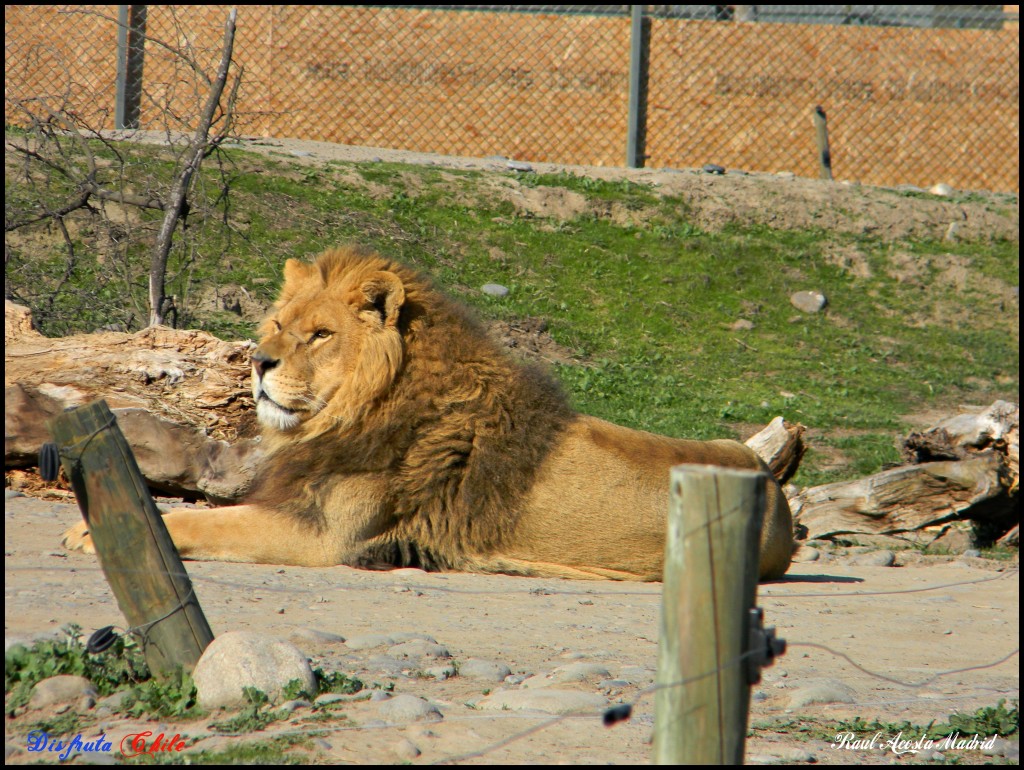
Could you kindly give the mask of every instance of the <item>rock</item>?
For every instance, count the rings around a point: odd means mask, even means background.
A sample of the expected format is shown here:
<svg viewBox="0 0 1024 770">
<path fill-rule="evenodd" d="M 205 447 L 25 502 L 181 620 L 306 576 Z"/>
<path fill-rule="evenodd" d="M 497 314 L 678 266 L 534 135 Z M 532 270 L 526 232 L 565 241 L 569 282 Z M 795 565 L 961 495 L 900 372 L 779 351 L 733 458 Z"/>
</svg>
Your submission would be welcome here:
<svg viewBox="0 0 1024 770">
<path fill-rule="evenodd" d="M 481 286 L 481 291 L 487 295 L 502 298 L 507 296 L 510 292 L 508 288 L 502 285 L 493 283 L 488 283 Z"/>
<path fill-rule="evenodd" d="M 400 694 L 380 703 L 378 707 L 378 714 L 389 723 L 403 723 L 415 721 L 437 721 L 443 718 L 437 708 L 424 699 L 408 694 Z"/>
<path fill-rule="evenodd" d="M 407 761 L 413 760 L 420 756 L 422 752 L 414 743 L 407 738 L 401 738 L 398 743 L 393 746 L 394 753 L 401 759 Z"/>
<path fill-rule="evenodd" d="M 798 309 L 806 313 L 816 313 L 822 310 L 827 304 L 827 298 L 821 293 L 817 291 L 799 291 L 790 296 L 790 300 L 791 304 Z"/>
<path fill-rule="evenodd" d="M 812 704 L 851 703 L 855 702 L 853 689 L 839 680 L 826 679 L 805 682 L 794 690 L 790 697 L 788 708 L 791 710 L 804 707 Z"/>
<path fill-rule="evenodd" d="M 93 706 L 98 695 L 97 690 L 90 680 L 80 676 L 64 675 L 58 675 L 41 680 L 33 687 L 28 704 L 28 709 L 40 709 L 52 706 L 71 704 L 77 704 L 84 711 Z"/>
<path fill-rule="evenodd" d="M 336 703 L 342 703 L 372 700 L 375 694 L 387 694 L 379 690 L 370 691 L 362 690 L 356 693 L 324 693 L 316 697 L 314 704 L 319 707 Z"/>
<path fill-rule="evenodd" d="M 360 650 L 369 649 L 382 646 L 389 646 L 395 644 L 395 639 L 391 636 L 383 634 L 369 634 L 347 638 L 346 645 L 349 649 L 356 650 Z"/>
<path fill-rule="evenodd" d="M 424 669 L 424 673 L 440 681 L 444 681 L 456 675 L 456 669 L 453 663 L 439 666 L 434 666 Z"/>
<path fill-rule="evenodd" d="M 398 677 L 402 675 L 404 671 L 408 671 L 410 667 L 408 661 L 402 661 L 388 655 L 375 655 L 368 659 L 365 664 L 368 670 L 372 670 L 381 674 L 392 677 Z"/>
<path fill-rule="evenodd" d="M 123 703 L 131 693 L 129 689 L 120 690 L 98 700 L 95 705 L 95 711 L 98 716 L 106 716 L 120 711 Z"/>
<path fill-rule="evenodd" d="M 723 166 L 716 164 L 711 163 L 707 163 L 702 166 L 702 171 L 709 174 L 720 175 L 724 174 L 726 170 Z"/>
<path fill-rule="evenodd" d="M 388 651 L 389 655 L 396 658 L 420 658 L 424 657 L 435 658 L 451 658 L 450 653 L 444 646 L 422 639 L 414 639 L 391 647 Z"/>
<path fill-rule="evenodd" d="M 524 173 L 532 172 L 533 168 L 531 164 L 527 162 L 513 160 L 509 160 L 505 163 L 507 168 L 514 171 Z"/>
<path fill-rule="evenodd" d="M 817 561 L 821 555 L 819 551 L 805 545 L 801 545 L 793 556 L 793 563 L 807 563 Z"/>
<path fill-rule="evenodd" d="M 574 690 L 561 690 L 550 688 L 543 688 L 535 690 L 505 690 L 493 693 L 477 702 L 478 709 L 500 711 L 504 710 L 519 711 L 530 710 L 553 714 L 562 714 L 582 712 L 596 713 L 605 708 L 607 704 L 605 697 L 592 693 L 586 693 Z"/>
<path fill-rule="evenodd" d="M 510 667 L 502 663 L 476 659 L 470 659 L 460 663 L 458 671 L 460 677 L 488 682 L 502 683 L 511 673 Z"/>
<path fill-rule="evenodd" d="M 300 709 L 308 709 L 312 707 L 312 703 L 308 700 L 302 699 L 294 699 L 280 704 L 277 708 L 278 711 L 282 711 L 288 714 L 291 714 Z"/>
<path fill-rule="evenodd" d="M 746 319 L 739 319 L 729 326 L 734 331 L 746 331 L 751 330 L 755 327 L 754 323 Z"/>
<path fill-rule="evenodd" d="M 580 662 L 570 664 L 556 668 L 549 674 L 540 674 L 530 677 L 521 684 L 525 688 L 536 688 L 547 687 L 553 684 L 603 679 L 611 676 L 607 668 L 600 664 Z"/>
<path fill-rule="evenodd" d="M 860 566 L 867 566 L 890 567 L 895 564 L 895 554 L 890 551 L 874 551 L 869 553 L 859 554 L 849 561 L 851 565 Z"/>
<path fill-rule="evenodd" d="M 817 759 L 812 753 L 804 749 L 798 747 L 781 749 L 779 757 L 786 764 L 804 763 L 809 764 L 816 763 Z"/>
<path fill-rule="evenodd" d="M 337 634 L 332 633 L 310 628 L 294 628 L 290 634 L 291 638 L 295 638 L 323 644 L 341 644 L 346 642 L 345 638 Z"/>
<path fill-rule="evenodd" d="M 946 183 L 938 183 L 929 188 L 928 192 L 934 195 L 946 197 L 952 196 L 956 190 Z"/>
<path fill-rule="evenodd" d="M 200 658 L 193 673 L 199 705 L 205 709 L 230 708 L 246 704 L 243 688 L 253 687 L 266 694 L 272 703 L 279 701 L 284 687 L 294 680 L 299 679 L 307 693 L 315 695 L 317 686 L 315 678 L 306 656 L 291 643 L 253 631 L 230 631 L 215 638 Z"/>
</svg>

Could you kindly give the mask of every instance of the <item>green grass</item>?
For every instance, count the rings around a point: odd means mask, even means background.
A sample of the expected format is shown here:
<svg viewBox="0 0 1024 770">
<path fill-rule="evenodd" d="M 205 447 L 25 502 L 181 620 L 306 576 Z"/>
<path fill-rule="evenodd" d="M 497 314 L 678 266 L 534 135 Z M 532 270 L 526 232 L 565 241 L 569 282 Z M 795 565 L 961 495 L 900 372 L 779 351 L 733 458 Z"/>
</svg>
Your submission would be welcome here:
<svg viewBox="0 0 1024 770">
<path fill-rule="evenodd" d="M 790 231 L 734 226 L 708 233 L 690 218 L 686 204 L 639 183 L 596 180 L 565 174 L 495 174 L 384 163 L 332 163 L 316 168 L 233 150 L 228 155 L 230 203 L 213 205 L 219 190 L 212 168 L 204 168 L 202 193 L 211 203 L 208 214 L 189 221 L 199 238 L 183 238 L 168 292 L 179 297 L 183 322 L 227 337 L 250 336 L 254 326 L 229 313 L 193 313 L 187 301 L 214 284 L 238 283 L 264 302 L 273 298 L 284 260 L 349 241 L 369 246 L 428 271 L 442 288 L 491 319 L 544 318 L 555 341 L 575 352 L 581 363 L 554 367 L 579 410 L 623 424 L 669 435 L 694 438 L 733 437 L 762 425 L 778 414 L 821 431 L 795 482 L 806 485 L 866 475 L 899 460 L 894 441 L 908 430 L 907 415 L 926 408 L 1018 398 L 1019 380 L 1017 305 L 1005 298 L 1019 280 L 1018 243 L 893 242 L 821 231 Z M 82 258 L 51 307 L 45 305 L 67 262 L 61 238 L 13 249 L 7 277 L 16 295 L 33 305 L 48 334 L 82 331 L 125 317 L 127 307 L 145 307 L 145 243 L 132 245 L 132 280 L 115 280 L 109 265 L 98 261 L 88 233 L 78 233 Z M 585 197 L 588 208 L 573 217 L 545 217 L 515 208 L 515 195 L 562 190 Z M 789 295 L 804 288 L 822 291 L 830 302 L 825 312 L 807 316 L 789 305 Z M 828 260 L 835 249 L 853 250 L 870 266 L 870 277 L 856 277 Z M 478 291 L 485 282 L 504 283 L 512 292 L 501 300 Z M 967 266 L 967 279 L 952 283 L 944 270 L 950 259 Z M 896 258 L 919 266 L 914 281 L 901 278 L 893 267 Z M 28 195 L 8 173 L 8 198 Z M 732 330 L 739 318 L 754 322 L 751 331 Z M 134 326 L 145 319 L 133 311 Z"/>
</svg>

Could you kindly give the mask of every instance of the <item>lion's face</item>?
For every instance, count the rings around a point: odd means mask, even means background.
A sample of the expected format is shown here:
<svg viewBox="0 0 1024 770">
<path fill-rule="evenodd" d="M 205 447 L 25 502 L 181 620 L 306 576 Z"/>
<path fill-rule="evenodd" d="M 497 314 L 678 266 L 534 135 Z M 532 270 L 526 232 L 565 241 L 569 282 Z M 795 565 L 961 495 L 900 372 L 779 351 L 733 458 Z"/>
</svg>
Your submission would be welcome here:
<svg viewBox="0 0 1024 770">
<path fill-rule="evenodd" d="M 401 281 L 394 273 L 366 268 L 352 269 L 340 251 L 338 260 L 313 266 L 290 259 L 286 265 L 284 287 L 273 311 L 260 328 L 261 340 L 252 357 L 253 395 L 261 424 L 270 431 L 319 433 L 334 425 L 351 421 L 392 383 L 402 361 L 402 340 L 396 324 L 405 297 Z"/>
</svg>

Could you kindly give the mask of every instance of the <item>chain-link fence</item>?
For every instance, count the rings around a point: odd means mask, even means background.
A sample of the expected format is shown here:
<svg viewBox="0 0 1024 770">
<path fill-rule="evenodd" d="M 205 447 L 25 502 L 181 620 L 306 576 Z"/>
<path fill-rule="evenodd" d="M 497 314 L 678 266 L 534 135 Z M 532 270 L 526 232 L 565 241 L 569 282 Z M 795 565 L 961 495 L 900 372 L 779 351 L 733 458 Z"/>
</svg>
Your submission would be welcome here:
<svg viewBox="0 0 1024 770">
<path fill-rule="evenodd" d="M 1019 35 L 1017 6 L 247 6 L 239 8 L 234 61 L 244 72 L 237 102 L 241 130 L 254 134 L 483 157 L 494 155 L 571 164 L 687 168 L 711 163 L 751 171 L 790 171 L 802 176 L 820 175 L 814 116 L 817 106 L 826 114 L 834 177 L 880 185 L 947 183 L 959 189 L 1019 190 Z M 16 123 L 35 98 L 64 99 L 79 116 L 109 128 L 120 122 L 152 129 L 168 113 L 187 124 L 188 104 L 201 103 L 189 62 L 168 52 L 182 49 L 211 72 L 217 62 L 226 6 L 32 6 L 6 7 L 5 37 L 7 121 Z"/>
</svg>

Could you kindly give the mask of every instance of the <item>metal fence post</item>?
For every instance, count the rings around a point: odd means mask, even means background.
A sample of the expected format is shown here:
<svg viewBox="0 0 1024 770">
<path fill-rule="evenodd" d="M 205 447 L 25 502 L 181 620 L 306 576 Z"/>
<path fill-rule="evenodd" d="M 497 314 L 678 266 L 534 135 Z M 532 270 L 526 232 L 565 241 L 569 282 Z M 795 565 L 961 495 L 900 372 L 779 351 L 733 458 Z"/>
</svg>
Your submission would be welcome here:
<svg viewBox="0 0 1024 770">
<path fill-rule="evenodd" d="M 141 100 L 147 6 L 143 5 L 119 6 L 118 18 L 117 69 L 116 84 L 115 129 L 136 129 L 140 127 Z"/>
<path fill-rule="evenodd" d="M 644 39 L 643 5 L 632 5 L 631 10 L 630 57 L 626 166 L 632 168 L 641 168 L 644 164 L 643 137 L 646 114 L 646 105 L 643 95 L 646 88 L 647 50 Z"/>
</svg>

